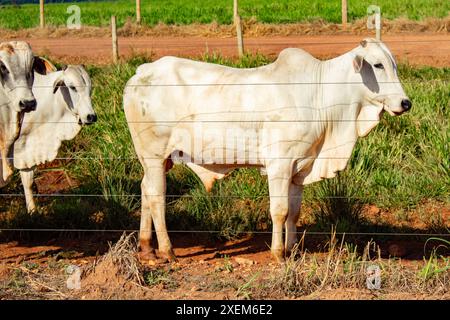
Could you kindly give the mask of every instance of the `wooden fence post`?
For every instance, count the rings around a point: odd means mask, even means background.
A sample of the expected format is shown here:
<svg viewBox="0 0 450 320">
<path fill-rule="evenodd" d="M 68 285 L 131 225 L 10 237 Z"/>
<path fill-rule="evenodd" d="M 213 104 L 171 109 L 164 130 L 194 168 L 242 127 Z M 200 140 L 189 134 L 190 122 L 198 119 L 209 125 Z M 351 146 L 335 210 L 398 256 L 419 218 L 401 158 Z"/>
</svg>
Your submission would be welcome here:
<svg viewBox="0 0 450 320">
<path fill-rule="evenodd" d="M 375 14 L 375 19 L 376 35 L 376 39 L 379 41 L 381 41 L 381 27 L 382 29 L 381 21 L 381 12 L 379 12 Z"/>
<path fill-rule="evenodd" d="M 236 25 L 236 18 L 238 15 L 238 0 L 233 0 L 233 21 Z"/>
<path fill-rule="evenodd" d="M 44 0 L 40 0 L 39 2 L 40 6 L 40 28 L 44 28 L 45 26 L 44 8 Z"/>
<path fill-rule="evenodd" d="M 376 34 L 376 40 L 381 41 L 382 26 L 381 11 L 380 7 L 379 7 L 375 5 L 372 5 L 368 7 L 367 12 L 369 16 L 368 17 L 367 25 L 368 29 L 372 29 L 375 28 Z"/>
<path fill-rule="evenodd" d="M 241 19 L 239 15 L 237 15 L 236 18 L 236 26 L 237 36 L 238 52 L 240 57 L 242 57 L 244 54 L 244 48 L 243 41 L 242 28 Z"/>
<path fill-rule="evenodd" d="M 240 17 L 238 13 L 238 0 L 234 0 L 233 13 L 233 17 L 234 23 L 236 27 L 237 39 L 238 51 L 239 57 L 242 57 L 244 54 L 243 35 L 242 34 L 242 22 Z"/>
<path fill-rule="evenodd" d="M 136 23 L 139 24 L 141 23 L 141 2 L 140 0 L 136 0 Z"/>
<path fill-rule="evenodd" d="M 113 63 L 117 64 L 119 56 L 118 47 L 117 30 L 116 21 L 116 17 L 112 15 L 111 20 L 112 38 L 112 47 L 113 53 L 112 51 L 113 59 Z"/>
<path fill-rule="evenodd" d="M 347 14 L 348 10 L 347 5 L 347 0 L 342 0 L 342 4 L 341 8 L 342 12 L 342 26 L 345 28 L 347 25 L 348 20 L 347 19 Z"/>
</svg>

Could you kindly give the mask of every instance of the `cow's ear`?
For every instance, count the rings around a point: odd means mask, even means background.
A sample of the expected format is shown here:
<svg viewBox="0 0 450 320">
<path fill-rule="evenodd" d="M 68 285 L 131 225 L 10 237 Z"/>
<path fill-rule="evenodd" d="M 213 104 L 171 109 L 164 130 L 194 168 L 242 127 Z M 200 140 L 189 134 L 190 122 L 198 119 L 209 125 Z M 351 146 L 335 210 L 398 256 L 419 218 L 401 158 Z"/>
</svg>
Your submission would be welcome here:
<svg viewBox="0 0 450 320">
<path fill-rule="evenodd" d="M 67 86 L 66 85 L 64 81 L 65 80 L 58 79 L 54 82 L 53 89 L 53 94 L 55 94 L 58 89 L 58 88 L 63 87 Z"/>
<path fill-rule="evenodd" d="M 384 108 L 372 105 L 367 105 L 362 107 L 359 113 L 356 121 L 356 125 L 357 133 L 359 137 L 364 137 L 379 123 L 380 119 L 380 114 L 383 109 Z"/>
<path fill-rule="evenodd" d="M 33 70 L 42 75 L 45 75 L 49 73 L 57 71 L 57 69 L 51 62 L 46 59 L 41 57 L 36 56 L 34 57 L 33 66 Z"/>
<path fill-rule="evenodd" d="M 361 70 L 363 65 L 364 59 L 361 55 L 355 55 L 354 59 L 353 60 L 353 66 L 356 73 L 360 73 Z"/>
</svg>

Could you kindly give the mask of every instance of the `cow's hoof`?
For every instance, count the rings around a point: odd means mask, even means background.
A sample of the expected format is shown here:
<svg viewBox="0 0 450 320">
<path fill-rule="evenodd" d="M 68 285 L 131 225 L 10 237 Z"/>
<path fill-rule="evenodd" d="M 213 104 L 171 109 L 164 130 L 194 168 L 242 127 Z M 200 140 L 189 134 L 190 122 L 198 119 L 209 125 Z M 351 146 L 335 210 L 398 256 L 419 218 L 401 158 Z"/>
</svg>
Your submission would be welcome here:
<svg viewBox="0 0 450 320">
<path fill-rule="evenodd" d="M 272 255 L 275 261 L 279 264 L 283 264 L 285 263 L 284 252 L 283 250 L 272 250 Z"/>
<path fill-rule="evenodd" d="M 148 264 L 152 265 L 158 263 L 156 254 L 155 254 L 154 250 L 144 250 L 146 251 L 141 251 L 138 253 L 138 257 L 139 261 L 143 264 Z"/>
<path fill-rule="evenodd" d="M 164 261 L 166 262 L 176 262 L 178 261 L 172 249 L 171 249 L 167 251 L 159 251 L 159 253 L 160 259 L 166 260 Z"/>
</svg>

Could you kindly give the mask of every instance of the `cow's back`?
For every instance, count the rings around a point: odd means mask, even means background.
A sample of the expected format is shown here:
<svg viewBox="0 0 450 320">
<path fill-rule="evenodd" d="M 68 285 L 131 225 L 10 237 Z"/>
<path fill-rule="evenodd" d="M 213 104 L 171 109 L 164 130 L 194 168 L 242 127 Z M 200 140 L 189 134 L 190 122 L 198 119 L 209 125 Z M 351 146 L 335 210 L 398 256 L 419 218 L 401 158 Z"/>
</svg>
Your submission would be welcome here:
<svg viewBox="0 0 450 320">
<path fill-rule="evenodd" d="M 209 120 L 222 120 L 230 114 L 254 112 L 261 114 L 278 107 L 293 106 L 300 101 L 294 101 L 295 96 L 308 98 L 307 92 L 311 92 L 311 88 L 299 85 L 295 90 L 290 83 L 308 83 L 313 82 L 319 61 L 301 49 L 284 49 L 275 62 L 258 68 L 235 68 L 214 64 L 173 57 L 164 57 L 152 63 L 145 64 L 138 67 L 135 75 L 128 81 L 124 94 L 124 102 L 125 112 L 134 119 L 144 118 L 181 120 L 187 118 L 192 119 L 193 115 L 197 119 L 205 117 Z"/>
</svg>

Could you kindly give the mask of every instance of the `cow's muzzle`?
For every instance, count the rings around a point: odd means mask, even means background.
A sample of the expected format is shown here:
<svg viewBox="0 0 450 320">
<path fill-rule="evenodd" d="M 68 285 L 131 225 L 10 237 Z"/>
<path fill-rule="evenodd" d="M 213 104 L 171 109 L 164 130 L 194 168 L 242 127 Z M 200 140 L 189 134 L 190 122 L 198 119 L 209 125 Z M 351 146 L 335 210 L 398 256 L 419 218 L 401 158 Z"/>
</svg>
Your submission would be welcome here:
<svg viewBox="0 0 450 320">
<path fill-rule="evenodd" d="M 402 111 L 393 111 L 393 112 L 396 116 L 401 115 L 406 112 L 410 110 L 412 106 L 412 104 L 410 100 L 408 99 L 403 99 L 400 104 L 401 104 Z"/>
<path fill-rule="evenodd" d="M 97 120 L 97 115 L 95 114 L 88 114 L 86 118 L 86 120 L 84 124 L 89 125 L 95 123 Z"/>
<path fill-rule="evenodd" d="M 20 110 L 24 112 L 30 112 L 36 110 L 37 103 L 35 99 L 31 100 L 21 100 L 19 103 Z"/>
<path fill-rule="evenodd" d="M 408 99 L 404 99 L 401 101 L 401 105 L 404 111 L 405 112 L 409 111 L 411 109 L 412 105 L 411 101 Z"/>
</svg>

